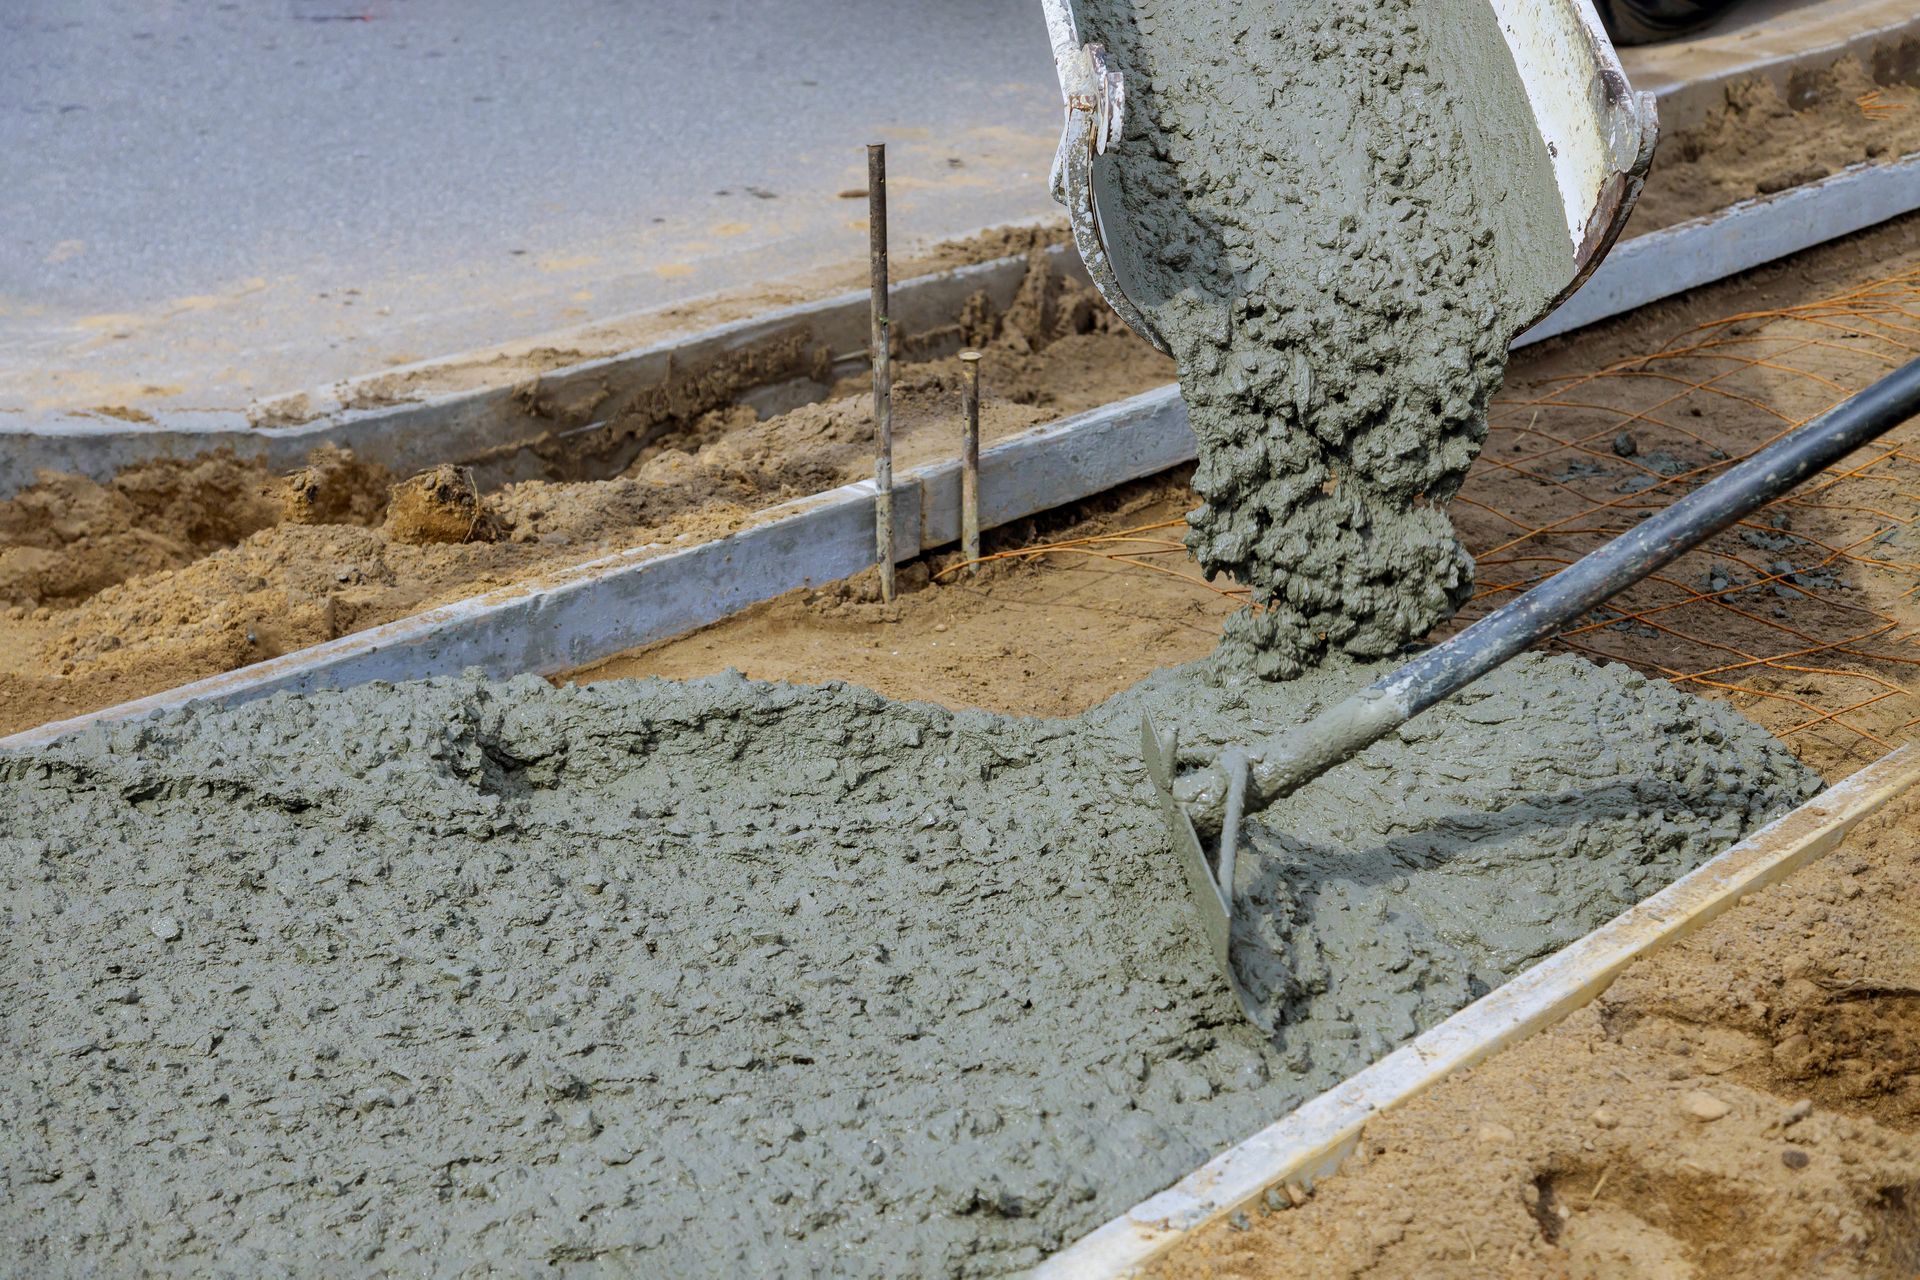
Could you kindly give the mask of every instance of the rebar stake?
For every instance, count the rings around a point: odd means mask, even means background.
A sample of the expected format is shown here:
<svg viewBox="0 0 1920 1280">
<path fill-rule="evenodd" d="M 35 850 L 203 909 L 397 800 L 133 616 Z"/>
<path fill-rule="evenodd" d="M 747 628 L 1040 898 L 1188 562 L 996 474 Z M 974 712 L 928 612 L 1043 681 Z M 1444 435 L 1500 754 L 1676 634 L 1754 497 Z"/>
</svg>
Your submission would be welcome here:
<svg viewBox="0 0 1920 1280">
<path fill-rule="evenodd" d="M 868 191 L 869 197 L 871 324 L 870 338 L 876 441 L 876 539 L 882 601 L 890 603 L 895 599 L 895 570 L 892 487 L 892 414 L 891 410 L 885 156 L 885 143 L 868 144 Z"/>
<path fill-rule="evenodd" d="M 976 573 L 980 556 L 979 461 L 979 367 L 982 356 L 978 350 L 965 350 L 958 355 L 965 368 L 963 395 L 964 429 L 963 434 L 961 508 L 962 532 L 962 554 L 970 576 Z"/>
</svg>

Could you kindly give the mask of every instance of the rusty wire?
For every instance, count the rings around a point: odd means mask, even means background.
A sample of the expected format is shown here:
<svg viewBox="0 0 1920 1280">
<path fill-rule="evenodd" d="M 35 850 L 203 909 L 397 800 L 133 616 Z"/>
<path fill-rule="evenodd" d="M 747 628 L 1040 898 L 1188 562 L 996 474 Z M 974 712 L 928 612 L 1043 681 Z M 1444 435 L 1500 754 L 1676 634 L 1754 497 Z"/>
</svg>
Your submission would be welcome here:
<svg viewBox="0 0 1920 1280">
<path fill-rule="evenodd" d="M 1748 311 L 1688 330 L 1657 351 L 1501 398 L 1491 408 L 1489 439 L 1455 506 L 1456 521 L 1478 564 L 1478 594 L 1455 625 L 1482 615 L 1920 353 L 1920 273 L 1918 269 L 1797 306 Z M 1910 423 L 1726 532 L 1561 633 L 1554 644 L 1599 659 L 1618 661 L 1730 700 L 1784 739 L 1820 732 L 1845 753 L 1876 755 L 1915 735 L 1920 714 L 1920 428 Z"/>
<path fill-rule="evenodd" d="M 1882 90 L 1877 89 L 1856 97 L 1855 102 L 1868 120 L 1882 120 L 1889 119 L 1905 109 L 1906 104 L 1885 101 L 1882 96 Z"/>
<path fill-rule="evenodd" d="M 1030 561 L 1054 557 L 1075 557 L 1104 560 L 1126 568 L 1168 574 L 1234 604 L 1244 603 L 1249 591 L 1243 587 L 1221 587 L 1207 581 L 1191 571 L 1184 542 L 1178 537 L 1148 535 L 1186 527 L 1186 520 L 1176 518 L 1136 526 L 1112 532 L 1032 544 L 949 564 L 934 574 L 936 581 L 970 566 L 1006 561 Z"/>
<path fill-rule="evenodd" d="M 1487 441 L 1452 509 L 1463 540 L 1476 557 L 1479 587 L 1449 632 L 1496 608 L 1920 352 L 1920 269 L 1800 305 L 1743 312 L 1691 329 L 1654 351 L 1495 400 Z M 1920 731 L 1920 424 L 1908 424 L 1596 610 L 1551 643 L 1596 659 L 1621 662 L 1734 703 L 1783 739 L 1825 733 L 1843 754 L 1874 756 Z M 1175 520 L 1002 551 L 981 562 L 1075 556 L 1179 576 L 1231 604 L 1245 603 L 1246 589 L 1207 583 L 1193 573 Z"/>
</svg>

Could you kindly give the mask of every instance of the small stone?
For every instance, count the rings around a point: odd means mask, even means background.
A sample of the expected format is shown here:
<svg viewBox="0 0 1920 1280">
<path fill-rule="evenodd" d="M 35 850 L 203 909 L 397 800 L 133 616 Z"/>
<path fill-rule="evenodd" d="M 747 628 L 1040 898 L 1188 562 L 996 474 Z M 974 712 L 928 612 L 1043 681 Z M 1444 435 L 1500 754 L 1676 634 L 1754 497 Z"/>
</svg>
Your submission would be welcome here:
<svg viewBox="0 0 1920 1280">
<path fill-rule="evenodd" d="M 1729 1104 L 1709 1093 L 1699 1090 L 1690 1091 L 1681 1098 L 1681 1106 L 1685 1113 L 1694 1119 L 1704 1123 L 1716 1121 L 1728 1115 L 1732 1109 Z"/>
<path fill-rule="evenodd" d="M 946 623 L 937 623 L 932 629 L 937 633 L 945 633 L 950 629 Z"/>
<path fill-rule="evenodd" d="M 1620 457 L 1631 457 L 1638 453 L 1637 442 L 1634 436 L 1627 432 L 1620 432 L 1614 439 L 1612 445 L 1613 452 Z"/>
<path fill-rule="evenodd" d="M 1297 1208 L 1306 1203 L 1309 1194 L 1305 1187 L 1298 1182 L 1291 1181 L 1285 1184 L 1285 1193 L 1292 1206 Z"/>
<path fill-rule="evenodd" d="M 1516 1137 L 1515 1132 L 1505 1125 L 1495 1123 L 1488 1123 L 1480 1125 L 1476 1136 L 1479 1141 L 1485 1143 L 1508 1143 L 1514 1141 Z"/>
<path fill-rule="evenodd" d="M 1278 1212 L 1288 1207 L 1290 1202 L 1288 1197 L 1284 1196 L 1279 1188 L 1268 1188 L 1264 1194 L 1264 1203 L 1270 1211 Z"/>
<path fill-rule="evenodd" d="M 152 933 L 159 939 L 170 942 L 181 938 L 183 930 L 179 922 L 173 916 L 163 915 L 152 919 L 149 926 Z"/>
<path fill-rule="evenodd" d="M 1778 1126 L 1783 1129 L 1791 1127 L 1808 1117 L 1813 1109 L 1812 1099 L 1802 1098 L 1791 1104 L 1780 1116 L 1777 1122 Z"/>
<path fill-rule="evenodd" d="M 1229 1218 L 1229 1226 L 1234 1230 L 1243 1232 L 1249 1230 L 1251 1226 L 1250 1220 L 1244 1211 L 1235 1211 Z"/>
<path fill-rule="evenodd" d="M 1782 1149 L 1781 1156 L 1782 1163 L 1789 1169 L 1798 1170 L 1806 1168 L 1810 1162 L 1810 1156 L 1806 1151 L 1793 1147 Z"/>
<path fill-rule="evenodd" d="M 1619 1123 L 1618 1116 L 1603 1106 L 1595 1109 L 1591 1114 L 1590 1120 L 1597 1127 L 1603 1130 L 1611 1130 L 1616 1128 Z"/>
</svg>

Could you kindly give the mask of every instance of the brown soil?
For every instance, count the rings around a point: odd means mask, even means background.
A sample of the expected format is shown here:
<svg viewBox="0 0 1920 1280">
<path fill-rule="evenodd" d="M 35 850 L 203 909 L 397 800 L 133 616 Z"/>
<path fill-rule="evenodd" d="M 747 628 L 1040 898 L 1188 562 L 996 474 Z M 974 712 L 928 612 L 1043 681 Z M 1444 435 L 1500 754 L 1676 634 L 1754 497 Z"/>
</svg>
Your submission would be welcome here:
<svg viewBox="0 0 1920 1280">
<path fill-rule="evenodd" d="M 1488 444 L 1453 509 L 1456 526 L 1477 560 L 1478 594 L 1460 621 L 1480 616 L 1807 418 L 1920 354 L 1910 322 L 1920 303 L 1920 216 L 1909 217 L 1522 354 L 1491 409 Z M 1732 704 L 1792 744 L 1807 763 L 1834 778 L 1880 756 L 1920 726 L 1914 679 L 1920 646 L 1920 428 L 1910 422 L 1820 480 L 1750 518 L 1594 613 L 1558 643 L 1590 657 L 1626 661 Z"/>
<path fill-rule="evenodd" d="M 1299 1208 L 1244 1215 L 1185 1244 L 1153 1273 L 1168 1280 L 1292 1275 L 1304 1257 L 1322 1277 L 1640 1276 L 1657 1277 L 1914 1276 L 1920 1264 L 1920 903 L 1910 889 L 1920 852 L 1920 797 L 1907 797 L 1864 825 L 1836 851 L 1779 886 L 1755 895 L 1694 936 L 1633 966 L 1589 1007 L 1368 1126 L 1358 1156 Z"/>
<path fill-rule="evenodd" d="M 482 495 L 477 510 L 454 478 L 408 483 L 389 514 L 389 475 L 333 451 L 288 478 L 226 456 L 136 468 L 104 486 L 73 477 L 49 477 L 0 506 L 0 529 L 10 544 L 0 551 L 0 733 L 132 698 L 352 632 L 535 574 L 646 543 L 683 543 L 732 531 L 761 509 L 871 475 L 872 418 L 865 380 L 847 380 L 824 401 L 760 422 L 744 407 L 722 408 L 672 421 L 619 476 L 584 482 L 528 481 Z M 982 434 L 988 440 L 1167 383 L 1173 367 L 1129 333 L 1080 286 L 1048 276 L 1036 253 L 1028 285 L 1004 316 L 979 297 L 959 320 L 967 339 L 984 347 Z M 896 466 L 902 469 L 955 454 L 960 407 L 958 364 L 942 361 L 897 365 L 894 386 Z"/>
<path fill-rule="evenodd" d="M 484 506 L 470 469 L 443 463 L 392 488 L 381 530 L 390 542 L 414 546 L 494 541 L 498 534 L 497 522 Z"/>
<path fill-rule="evenodd" d="M 281 517 L 281 501 L 275 481 L 260 469 L 217 454 L 189 462 L 159 461 L 127 468 L 105 486 L 76 476 L 52 476 L 0 506 L 0 603 L 11 604 L 16 614 L 38 605 L 83 599 L 123 579 L 177 568 L 272 525 Z"/>
<path fill-rule="evenodd" d="M 1710 114 L 1699 126 L 1661 137 L 1650 176 L 1625 235 L 1639 235 L 1748 199 L 1817 181 L 1850 165 L 1898 157 L 1920 149 L 1920 90 L 1905 84 L 1882 85 L 1854 58 L 1845 58 L 1823 71 L 1797 74 L 1785 94 L 1763 77 L 1728 86 L 1726 105 Z"/>
<path fill-rule="evenodd" d="M 1218 641 L 1221 622 L 1239 603 L 1209 590 L 1178 545 L 1179 529 L 1158 529 L 1135 537 L 1169 543 L 1175 550 L 1155 558 L 1165 572 L 1147 571 L 1105 553 L 1143 550 L 1145 541 L 982 564 L 970 575 L 952 553 L 902 567 L 893 604 L 879 603 L 876 575 L 787 594 L 692 635 L 617 656 L 569 677 L 583 682 L 650 675 L 689 679 L 732 667 L 754 678 L 806 682 L 839 678 L 893 697 L 1018 714 L 1075 715 L 1163 666 L 1207 655 Z M 1182 472 L 1126 487 L 1084 504 L 988 533 L 984 551 L 1109 534 L 1178 519 L 1195 503 Z"/>
<path fill-rule="evenodd" d="M 359 462 L 349 451 L 327 446 L 313 451 L 307 464 L 287 477 L 280 488 L 283 520 L 288 523 L 313 525 L 334 524 L 370 525 L 380 523 L 390 497 L 391 476 L 383 466 Z"/>
</svg>

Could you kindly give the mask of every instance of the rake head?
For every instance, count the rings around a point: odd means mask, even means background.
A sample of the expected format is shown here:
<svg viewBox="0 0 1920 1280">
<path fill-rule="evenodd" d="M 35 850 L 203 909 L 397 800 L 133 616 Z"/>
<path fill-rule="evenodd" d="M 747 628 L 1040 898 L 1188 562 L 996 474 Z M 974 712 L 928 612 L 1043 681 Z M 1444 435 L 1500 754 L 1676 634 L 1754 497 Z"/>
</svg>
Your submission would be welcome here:
<svg viewBox="0 0 1920 1280">
<path fill-rule="evenodd" d="M 1248 771 L 1245 753 L 1231 747 L 1220 760 L 1230 779 L 1217 856 L 1210 863 L 1193 820 L 1174 793 L 1178 756 L 1177 730 L 1157 731 L 1150 716 L 1142 715 L 1142 756 L 1155 789 L 1172 846 L 1179 859 L 1215 963 L 1228 983 L 1243 1014 L 1257 1026 L 1262 1025 L 1257 1008 L 1240 983 L 1232 962 L 1233 877 Z"/>
</svg>

